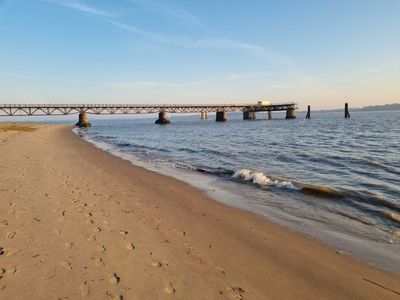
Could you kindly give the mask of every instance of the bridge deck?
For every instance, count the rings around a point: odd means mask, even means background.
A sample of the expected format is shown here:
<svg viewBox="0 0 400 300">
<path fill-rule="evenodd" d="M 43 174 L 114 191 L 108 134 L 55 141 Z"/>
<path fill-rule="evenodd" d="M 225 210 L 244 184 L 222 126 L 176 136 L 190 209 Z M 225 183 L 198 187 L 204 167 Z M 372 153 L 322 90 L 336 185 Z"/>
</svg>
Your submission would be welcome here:
<svg viewBox="0 0 400 300">
<path fill-rule="evenodd" d="M 226 111 L 224 112 L 247 111 L 284 111 L 297 109 L 297 104 L 293 103 L 282 103 L 263 106 L 248 104 L 225 104 L 207 105 L 185 104 L 170 104 L 166 105 L 160 104 L 156 104 L 152 105 L 148 104 L 0 104 L 0 116 L 7 116 L 60 115 L 66 115 L 83 113 L 92 114 L 146 114 L 162 112 L 173 113 L 182 113 L 211 112 Z"/>
</svg>

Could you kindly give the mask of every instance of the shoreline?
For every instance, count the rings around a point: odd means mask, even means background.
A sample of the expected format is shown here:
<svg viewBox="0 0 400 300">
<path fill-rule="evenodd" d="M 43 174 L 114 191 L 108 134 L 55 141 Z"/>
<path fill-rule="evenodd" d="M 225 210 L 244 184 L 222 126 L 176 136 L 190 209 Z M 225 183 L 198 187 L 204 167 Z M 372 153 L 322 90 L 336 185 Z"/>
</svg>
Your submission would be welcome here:
<svg viewBox="0 0 400 300">
<path fill-rule="evenodd" d="M 184 161 L 178 163 L 186 164 L 189 168 L 181 168 L 171 165 L 158 165 L 142 159 L 129 151 L 125 151 L 106 141 L 98 140 L 75 127 L 72 131 L 80 137 L 95 147 L 122 159 L 134 165 L 162 175 L 174 178 L 204 192 L 206 196 L 229 207 L 234 207 L 247 212 L 253 213 L 285 228 L 312 238 L 334 249 L 339 253 L 345 254 L 369 264 L 395 273 L 400 274 L 400 257 L 398 244 L 375 239 L 371 239 L 367 236 L 358 236 L 331 226 L 322 222 L 315 221 L 312 216 L 304 217 L 297 216 L 279 208 L 275 208 L 274 204 L 262 206 L 254 196 L 253 192 L 255 188 L 254 184 L 239 184 L 234 181 L 227 181 L 226 177 L 220 177 L 212 174 L 206 174 L 192 171 L 197 167 L 190 169 L 191 165 Z M 282 203 L 290 204 L 299 195 L 278 195 L 272 192 L 264 196 L 266 199 L 270 197 L 277 199 Z"/>
<path fill-rule="evenodd" d="M 86 297 L 90 299 L 109 299 L 109 295 L 126 299 L 263 299 L 268 298 L 351 299 L 395 299 L 399 297 L 399 275 L 370 266 L 354 258 L 336 253 L 333 249 L 309 237 L 293 232 L 258 215 L 227 206 L 209 198 L 204 193 L 181 181 L 138 167 L 93 146 L 73 133 L 70 126 L 50 126 L 46 125 L 32 132 L 0 134 L 0 149 L 3 158 L 0 162 L 0 197 L 9 199 L 1 211 L 2 228 L 2 235 L 14 237 L 3 240 L 5 274 L 0 280 L 0 295 L 5 298 L 44 297 Z M 23 282 L 28 283 L 21 288 Z"/>
</svg>

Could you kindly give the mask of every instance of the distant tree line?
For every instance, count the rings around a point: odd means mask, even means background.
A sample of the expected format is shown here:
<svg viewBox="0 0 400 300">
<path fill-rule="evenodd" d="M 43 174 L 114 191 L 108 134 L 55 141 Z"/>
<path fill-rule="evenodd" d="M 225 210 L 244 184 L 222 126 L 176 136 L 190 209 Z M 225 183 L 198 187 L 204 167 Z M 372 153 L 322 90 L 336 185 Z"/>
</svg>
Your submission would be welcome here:
<svg viewBox="0 0 400 300">
<path fill-rule="evenodd" d="M 387 111 L 396 110 L 400 110 L 400 103 L 395 103 L 395 104 L 377 105 L 370 106 L 366 106 L 361 109 L 363 111 Z"/>
</svg>

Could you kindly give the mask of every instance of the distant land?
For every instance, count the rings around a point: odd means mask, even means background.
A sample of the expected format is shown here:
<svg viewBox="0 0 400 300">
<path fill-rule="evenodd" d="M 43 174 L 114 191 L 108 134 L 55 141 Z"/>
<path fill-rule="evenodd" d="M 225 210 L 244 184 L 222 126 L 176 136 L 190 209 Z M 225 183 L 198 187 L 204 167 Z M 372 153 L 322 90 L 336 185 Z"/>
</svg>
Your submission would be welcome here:
<svg viewBox="0 0 400 300">
<path fill-rule="evenodd" d="M 366 111 L 385 111 L 400 110 L 400 103 L 396 103 L 392 104 L 378 105 L 370 106 L 366 106 L 359 110 Z"/>
<path fill-rule="evenodd" d="M 387 104 L 383 105 L 376 105 L 366 106 L 362 108 L 352 108 L 350 103 L 349 107 L 349 111 L 391 111 L 400 110 L 400 103 Z M 344 111 L 344 108 L 340 108 L 340 109 L 320 110 L 314 110 L 314 112 L 339 112 Z M 312 111 L 312 106 L 311 109 Z"/>
</svg>

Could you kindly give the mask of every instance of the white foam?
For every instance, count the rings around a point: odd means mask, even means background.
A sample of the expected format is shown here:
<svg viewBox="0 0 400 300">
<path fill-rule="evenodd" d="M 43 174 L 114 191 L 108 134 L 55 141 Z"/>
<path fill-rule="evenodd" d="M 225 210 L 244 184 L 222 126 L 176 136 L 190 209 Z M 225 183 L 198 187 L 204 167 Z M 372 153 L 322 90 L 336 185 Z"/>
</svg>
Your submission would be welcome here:
<svg viewBox="0 0 400 300">
<path fill-rule="evenodd" d="M 232 176 L 233 178 L 237 178 L 241 179 L 245 181 L 251 181 L 255 184 L 262 186 L 275 186 L 279 188 L 284 188 L 292 190 L 301 190 L 301 188 L 297 186 L 290 181 L 286 180 L 283 180 L 273 179 L 260 172 L 256 172 L 246 169 L 240 169 L 235 172 Z"/>
</svg>

